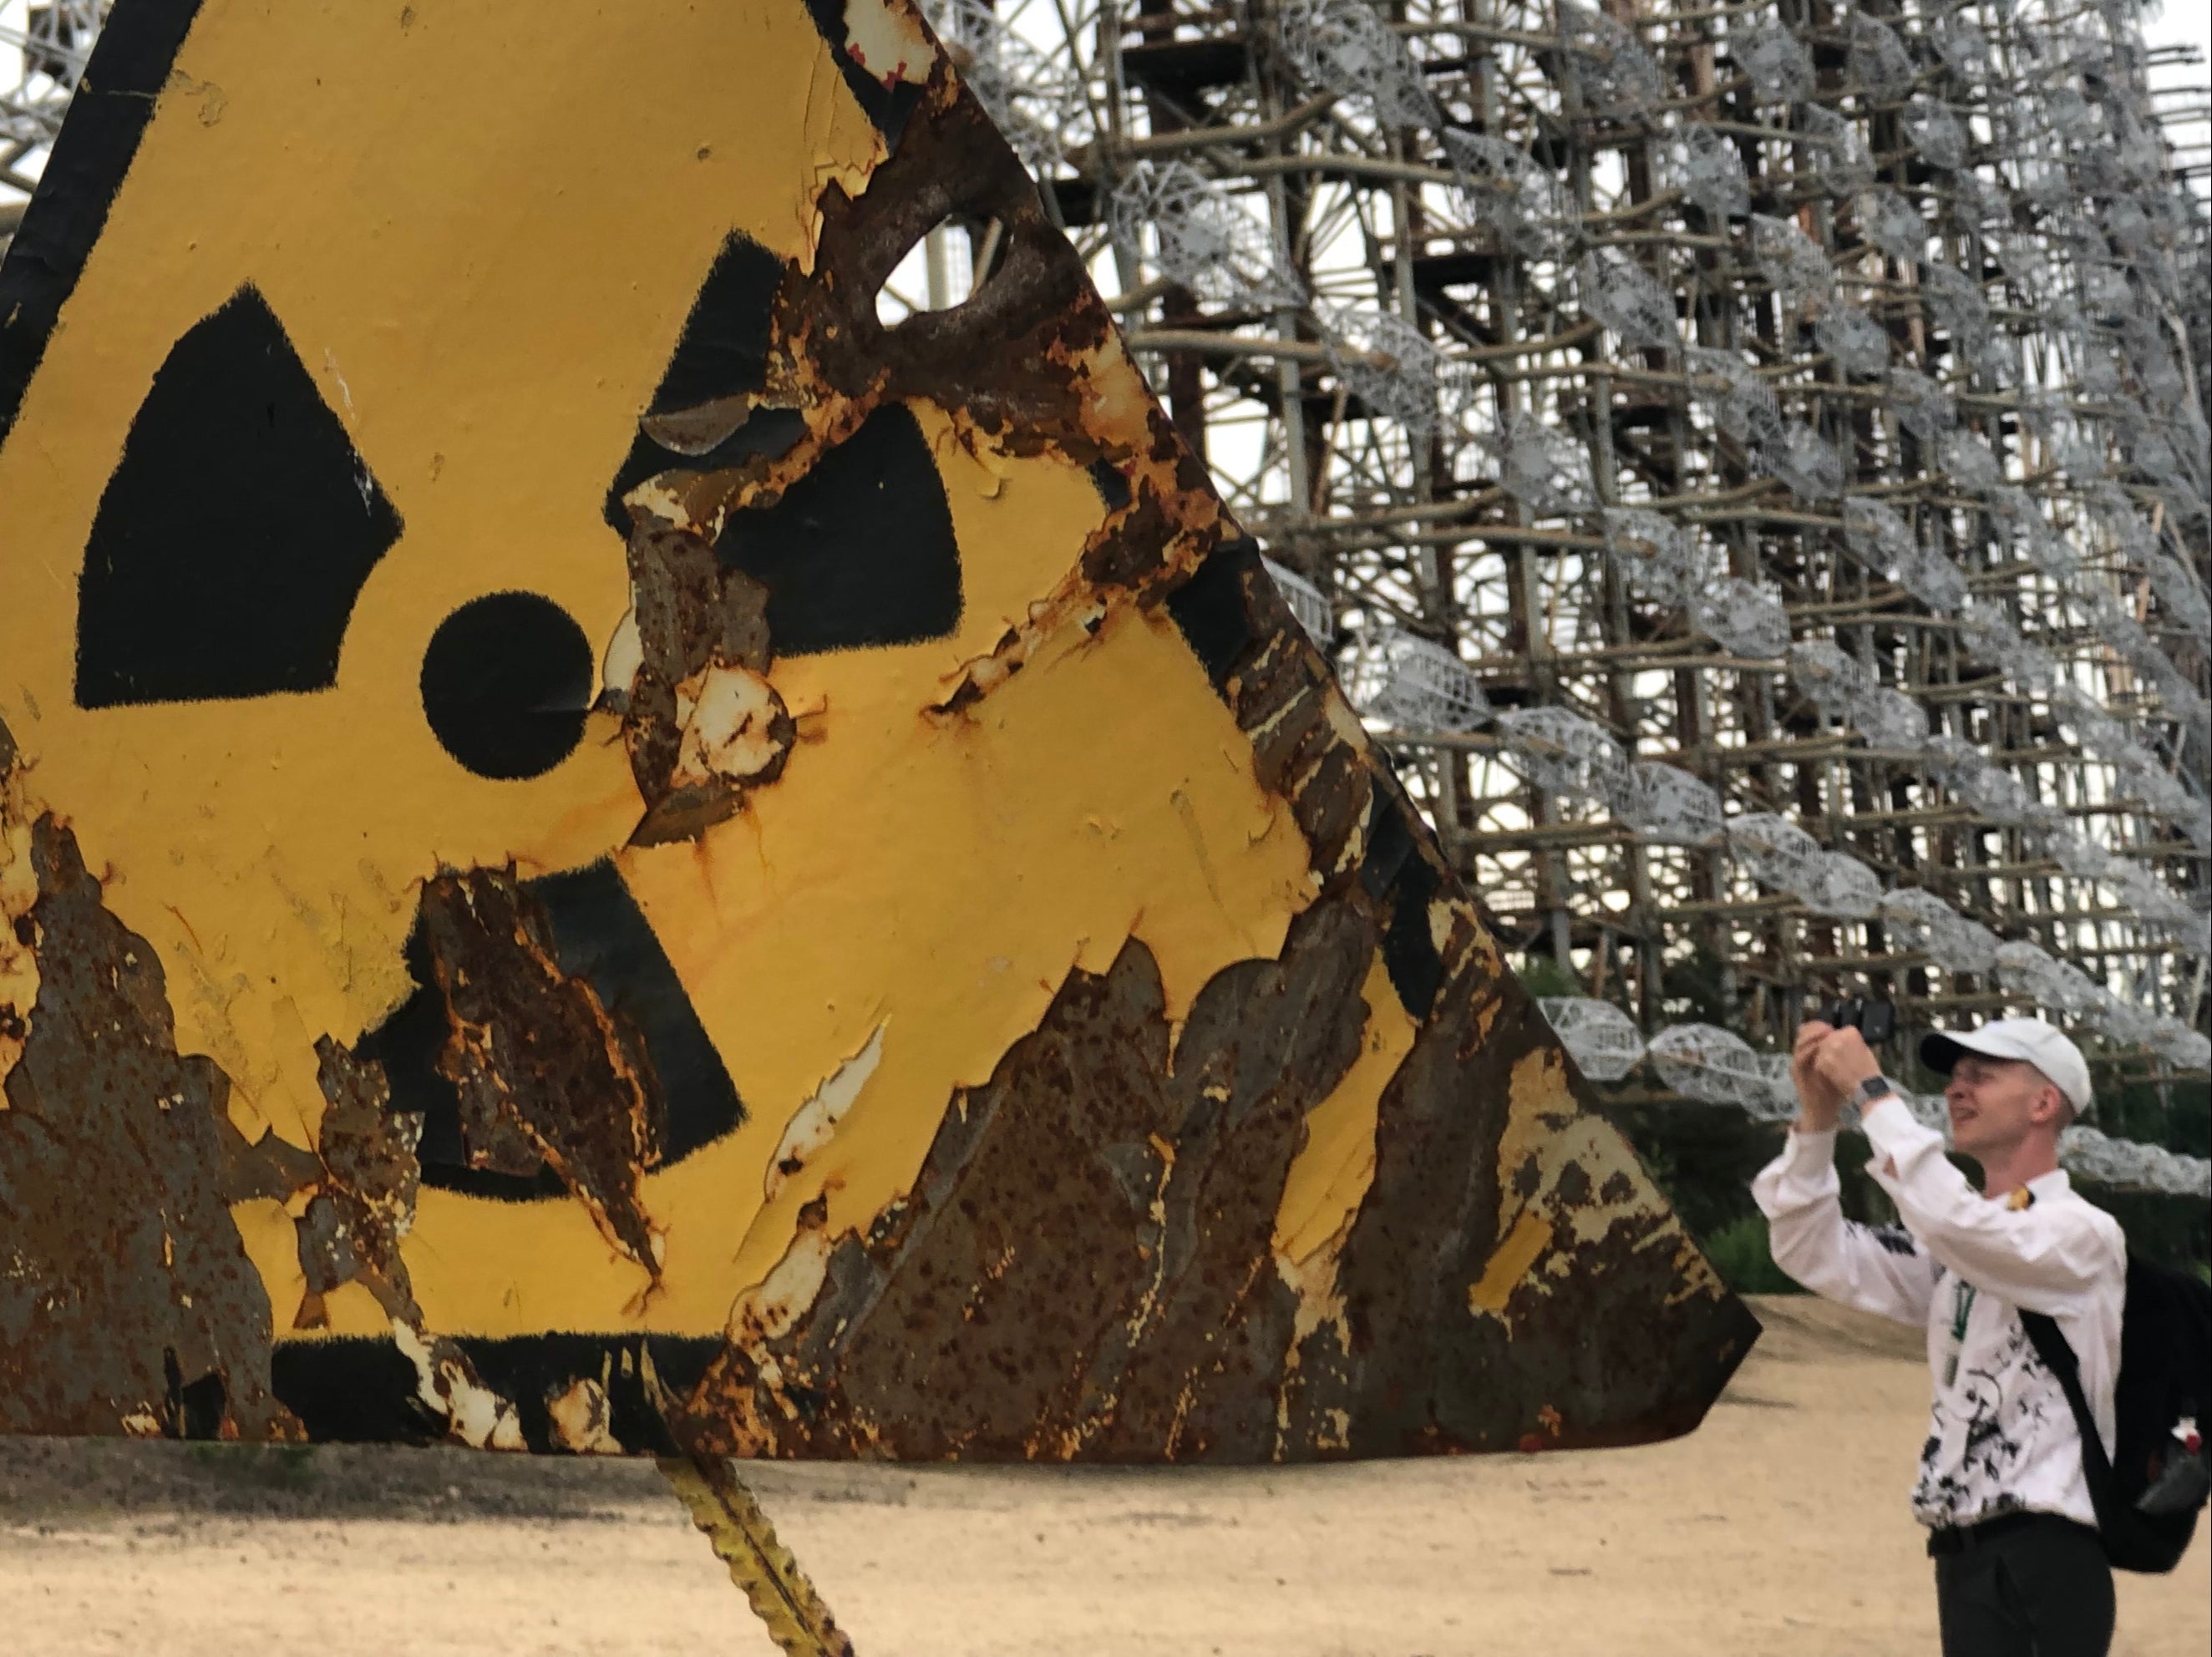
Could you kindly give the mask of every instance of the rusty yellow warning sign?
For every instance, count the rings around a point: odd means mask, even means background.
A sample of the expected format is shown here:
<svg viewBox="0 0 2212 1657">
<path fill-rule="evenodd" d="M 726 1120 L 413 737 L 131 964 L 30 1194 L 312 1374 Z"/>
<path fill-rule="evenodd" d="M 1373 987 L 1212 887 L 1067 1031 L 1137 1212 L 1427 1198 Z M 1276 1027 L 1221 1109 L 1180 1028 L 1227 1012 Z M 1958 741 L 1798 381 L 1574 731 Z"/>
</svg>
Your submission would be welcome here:
<svg viewBox="0 0 2212 1657">
<path fill-rule="evenodd" d="M 121 0 L 0 278 L 0 1431 L 456 1441 L 512 1448 L 876 1457 L 1262 1460 L 1618 1442 L 1692 1426 L 1753 1331 L 1577 1082 L 1241 534 L 1154 403 L 1036 191 L 905 0 L 570 8 L 475 0 L 327 8 Z M 916 241 L 947 215 L 995 227 L 996 258 L 964 304 L 884 325 L 875 295 Z"/>
</svg>

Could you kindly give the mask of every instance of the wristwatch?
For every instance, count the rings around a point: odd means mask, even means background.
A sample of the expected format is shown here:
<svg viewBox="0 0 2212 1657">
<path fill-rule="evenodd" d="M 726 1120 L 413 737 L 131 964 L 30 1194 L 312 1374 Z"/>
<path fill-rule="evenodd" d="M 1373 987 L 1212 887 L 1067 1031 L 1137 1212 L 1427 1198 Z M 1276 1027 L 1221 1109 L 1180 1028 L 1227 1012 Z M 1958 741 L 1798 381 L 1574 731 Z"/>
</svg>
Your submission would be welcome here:
<svg viewBox="0 0 2212 1657">
<path fill-rule="evenodd" d="M 1896 1091 L 1893 1084 L 1886 1077 L 1877 1073 L 1860 1083 L 1849 1096 L 1849 1102 L 1857 1107 L 1863 1114 L 1874 1102 L 1883 1097 L 1893 1095 Z"/>
</svg>

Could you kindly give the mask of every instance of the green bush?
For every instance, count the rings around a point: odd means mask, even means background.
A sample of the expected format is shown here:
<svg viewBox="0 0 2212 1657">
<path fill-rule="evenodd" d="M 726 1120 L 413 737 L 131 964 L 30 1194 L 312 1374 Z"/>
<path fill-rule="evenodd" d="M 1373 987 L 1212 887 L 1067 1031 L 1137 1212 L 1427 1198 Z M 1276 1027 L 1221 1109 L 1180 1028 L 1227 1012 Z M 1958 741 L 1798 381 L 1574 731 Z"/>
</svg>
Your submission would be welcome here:
<svg viewBox="0 0 2212 1657">
<path fill-rule="evenodd" d="M 1739 1294 L 1774 1294 L 1801 1293 L 1804 1290 L 1774 1263 L 1770 1252 L 1767 1223 L 1763 1216 L 1754 1212 L 1735 1220 L 1706 1239 L 1701 1246 L 1707 1258 L 1731 1289 Z"/>
<path fill-rule="evenodd" d="M 1516 974 L 1522 986 L 1533 997 L 1540 998 L 1583 995 L 1586 992 L 1579 980 L 1572 971 L 1549 955 L 1534 955 Z"/>
</svg>

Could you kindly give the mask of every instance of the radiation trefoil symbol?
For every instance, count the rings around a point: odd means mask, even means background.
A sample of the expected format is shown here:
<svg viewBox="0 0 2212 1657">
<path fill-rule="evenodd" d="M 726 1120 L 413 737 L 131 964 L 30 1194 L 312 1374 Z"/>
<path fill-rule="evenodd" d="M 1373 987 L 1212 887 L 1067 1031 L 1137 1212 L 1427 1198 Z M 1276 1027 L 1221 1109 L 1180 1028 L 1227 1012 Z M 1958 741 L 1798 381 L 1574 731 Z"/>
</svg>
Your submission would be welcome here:
<svg viewBox="0 0 2212 1657">
<path fill-rule="evenodd" d="M 604 16 L 486 3 L 272 14 L 232 0 L 136 0 L 118 9 L 0 280 L 0 1430 L 456 1440 L 505 1448 L 954 1458 L 1274 1460 L 1645 1437 L 1692 1423 L 1748 1342 L 1747 1325 L 1577 1082 L 1243 536 L 1148 392 L 1038 191 L 903 0 L 631 6 Z M 933 226 L 991 250 L 966 302 L 884 325 L 877 289 Z"/>
</svg>

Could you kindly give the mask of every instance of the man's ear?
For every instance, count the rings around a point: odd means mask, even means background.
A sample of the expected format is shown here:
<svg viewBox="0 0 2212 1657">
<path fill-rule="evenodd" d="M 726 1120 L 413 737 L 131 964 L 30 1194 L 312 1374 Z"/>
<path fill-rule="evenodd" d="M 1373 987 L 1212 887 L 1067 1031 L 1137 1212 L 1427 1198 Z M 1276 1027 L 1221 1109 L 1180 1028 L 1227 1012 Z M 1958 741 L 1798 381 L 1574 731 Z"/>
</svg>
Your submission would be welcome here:
<svg viewBox="0 0 2212 1657">
<path fill-rule="evenodd" d="M 2052 1124 L 2056 1131 L 2063 1132 L 2073 1122 L 2075 1113 L 2070 1102 L 2055 1083 L 2046 1083 L 2040 1090 L 2039 1098 L 2032 1108 L 2031 1120 L 2039 1126 L 2046 1121 Z"/>
</svg>

